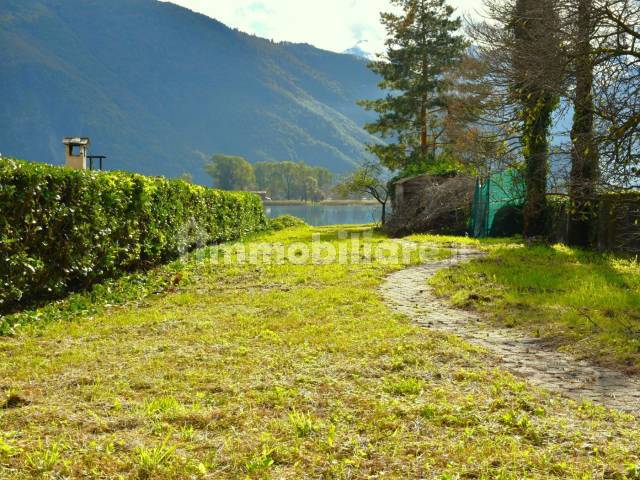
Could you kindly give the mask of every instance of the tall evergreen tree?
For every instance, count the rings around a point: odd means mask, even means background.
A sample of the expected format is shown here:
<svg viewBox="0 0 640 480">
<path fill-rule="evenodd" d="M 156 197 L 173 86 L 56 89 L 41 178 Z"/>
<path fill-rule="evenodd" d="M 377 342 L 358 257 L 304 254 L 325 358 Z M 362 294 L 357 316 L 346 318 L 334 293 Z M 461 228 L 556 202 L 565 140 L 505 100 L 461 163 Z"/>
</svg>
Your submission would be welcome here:
<svg viewBox="0 0 640 480">
<path fill-rule="evenodd" d="M 370 64 L 371 69 L 382 76 L 381 89 L 390 91 L 384 99 L 360 102 L 366 108 L 379 114 L 378 120 L 365 126 L 369 132 L 391 140 L 388 144 L 369 145 L 370 151 L 375 154 L 386 167 L 396 170 L 405 168 L 411 165 L 434 161 L 443 132 L 441 124 L 447 110 L 446 95 L 452 87 L 452 82 L 444 74 L 459 62 L 464 54 L 467 44 L 463 37 L 457 33 L 462 25 L 460 19 L 453 17 L 454 9 L 443 0 L 392 0 L 392 4 L 401 8 L 402 14 L 384 13 L 380 16 L 387 30 L 386 53 L 381 59 Z"/>
</svg>

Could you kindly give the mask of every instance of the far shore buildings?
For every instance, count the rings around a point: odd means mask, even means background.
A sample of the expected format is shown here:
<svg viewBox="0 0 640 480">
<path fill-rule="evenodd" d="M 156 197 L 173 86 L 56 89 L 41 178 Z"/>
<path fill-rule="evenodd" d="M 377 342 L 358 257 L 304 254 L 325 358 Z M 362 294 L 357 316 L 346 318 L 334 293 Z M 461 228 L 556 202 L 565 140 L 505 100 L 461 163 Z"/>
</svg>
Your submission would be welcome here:
<svg viewBox="0 0 640 480">
<path fill-rule="evenodd" d="M 271 199 L 268 195 L 268 192 L 266 191 L 254 191 L 250 193 L 253 193 L 260 196 L 263 202 L 267 201 L 271 201 Z"/>
</svg>

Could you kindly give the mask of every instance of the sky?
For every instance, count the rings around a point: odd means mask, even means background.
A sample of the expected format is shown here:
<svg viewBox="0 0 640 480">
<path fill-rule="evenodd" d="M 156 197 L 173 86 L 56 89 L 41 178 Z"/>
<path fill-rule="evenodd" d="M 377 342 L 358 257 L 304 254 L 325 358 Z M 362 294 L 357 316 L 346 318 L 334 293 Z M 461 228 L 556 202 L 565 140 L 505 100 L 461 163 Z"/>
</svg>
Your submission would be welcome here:
<svg viewBox="0 0 640 480">
<path fill-rule="evenodd" d="M 262 37 L 279 41 L 287 41 L 299 43 L 308 43 L 323 49 L 340 52 L 352 47 L 361 42 L 360 47 L 369 52 L 374 53 L 383 51 L 385 32 L 379 20 L 379 12 L 391 10 L 390 0 L 169 0 L 174 3 L 214 18 L 233 28 Z M 468 16 L 477 16 L 482 9 L 482 0 L 450 0 L 450 4 L 458 8 L 460 14 Z"/>
</svg>

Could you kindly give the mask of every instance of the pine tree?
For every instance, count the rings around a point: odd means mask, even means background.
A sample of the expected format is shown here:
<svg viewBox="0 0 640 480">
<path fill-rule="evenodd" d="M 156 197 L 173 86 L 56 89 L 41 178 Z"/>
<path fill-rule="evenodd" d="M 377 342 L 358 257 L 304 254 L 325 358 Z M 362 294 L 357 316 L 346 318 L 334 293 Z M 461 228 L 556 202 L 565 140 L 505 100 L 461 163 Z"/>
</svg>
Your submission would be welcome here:
<svg viewBox="0 0 640 480">
<path fill-rule="evenodd" d="M 365 126 L 368 131 L 385 139 L 390 139 L 391 143 L 370 145 L 369 150 L 377 156 L 386 167 L 396 170 L 435 161 L 443 134 L 442 120 L 448 110 L 446 96 L 454 85 L 445 73 L 459 63 L 468 45 L 461 35 L 457 33 L 461 26 L 461 20 L 453 17 L 454 9 L 443 0 L 392 0 L 392 4 L 401 8 L 402 14 L 384 13 L 380 16 L 387 30 L 386 53 L 379 61 L 372 62 L 369 67 L 383 78 L 379 88 L 390 91 L 384 99 L 360 102 L 366 108 L 379 114 L 378 120 Z"/>
</svg>

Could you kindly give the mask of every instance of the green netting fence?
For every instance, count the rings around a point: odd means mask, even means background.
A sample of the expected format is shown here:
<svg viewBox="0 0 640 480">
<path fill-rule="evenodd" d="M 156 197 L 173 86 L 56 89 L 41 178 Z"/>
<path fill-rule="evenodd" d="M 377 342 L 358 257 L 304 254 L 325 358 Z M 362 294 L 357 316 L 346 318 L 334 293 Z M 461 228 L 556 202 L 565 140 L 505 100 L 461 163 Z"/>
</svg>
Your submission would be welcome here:
<svg viewBox="0 0 640 480">
<path fill-rule="evenodd" d="M 495 173 L 483 179 L 477 179 L 470 225 L 470 234 L 476 238 L 511 236 L 522 232 L 522 208 L 525 198 L 525 191 L 524 180 L 520 172 L 515 169 L 508 169 L 501 172 Z"/>
</svg>

